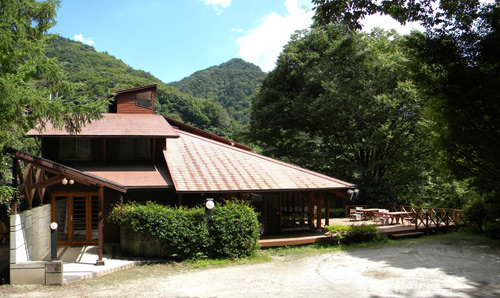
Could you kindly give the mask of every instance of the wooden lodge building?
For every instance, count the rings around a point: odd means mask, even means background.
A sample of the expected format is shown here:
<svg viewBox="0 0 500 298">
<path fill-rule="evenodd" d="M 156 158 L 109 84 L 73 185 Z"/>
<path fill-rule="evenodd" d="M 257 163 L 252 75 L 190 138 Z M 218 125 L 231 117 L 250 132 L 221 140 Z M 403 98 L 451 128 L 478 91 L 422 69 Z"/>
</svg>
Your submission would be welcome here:
<svg viewBox="0 0 500 298">
<path fill-rule="evenodd" d="M 31 210 L 44 205 L 49 215 L 46 220 L 58 222 L 58 245 L 76 245 L 99 244 L 99 256 L 101 260 L 103 243 L 116 243 L 120 241 L 119 227 L 106 223 L 106 217 L 113 205 L 121 200 L 154 201 L 164 204 L 194 206 L 205 202 L 206 198 L 214 198 L 215 203 L 236 198 L 250 201 L 260 214 L 259 219 L 264 234 L 277 234 L 290 230 L 312 230 L 321 228 L 322 218 L 328 223 L 328 209 L 333 208 L 343 208 L 348 202 L 347 190 L 354 189 L 355 185 L 251 152 L 250 148 L 163 116 L 154 114 L 156 84 L 118 91 L 115 99 L 102 119 L 88 124 L 76 135 L 53 128 L 49 122 L 43 131 L 31 130 L 26 135 L 36 138 L 42 149 L 42 156 L 38 157 L 15 150 L 8 151 L 13 155 L 22 201 L 22 209 Z M 25 248 L 26 253 L 17 256 L 20 261 L 36 249 Z M 321 208 L 327 209 L 325 219 L 321 214 Z"/>
</svg>

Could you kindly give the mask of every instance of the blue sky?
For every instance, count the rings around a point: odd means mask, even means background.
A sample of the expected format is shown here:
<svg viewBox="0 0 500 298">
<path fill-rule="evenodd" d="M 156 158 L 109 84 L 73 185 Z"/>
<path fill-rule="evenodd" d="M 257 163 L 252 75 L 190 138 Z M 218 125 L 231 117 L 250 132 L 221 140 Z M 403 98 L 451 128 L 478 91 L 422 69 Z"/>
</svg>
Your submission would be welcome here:
<svg viewBox="0 0 500 298">
<path fill-rule="evenodd" d="M 64 37 L 81 41 L 92 46 L 99 52 L 107 52 L 134 68 L 147 71 L 166 83 L 180 80 L 199 70 L 223 63 L 233 58 L 240 58 L 260 66 L 263 71 L 272 71 L 277 57 L 293 32 L 310 26 L 313 13 L 311 1 L 301 0 L 123 0 L 88 0 L 84 1 L 62 0 L 57 15 L 57 25 L 51 29 L 51 33 L 57 33 Z M 392 27 L 389 19 L 383 20 L 377 18 L 367 21 L 367 28 L 375 26 Z"/>
</svg>

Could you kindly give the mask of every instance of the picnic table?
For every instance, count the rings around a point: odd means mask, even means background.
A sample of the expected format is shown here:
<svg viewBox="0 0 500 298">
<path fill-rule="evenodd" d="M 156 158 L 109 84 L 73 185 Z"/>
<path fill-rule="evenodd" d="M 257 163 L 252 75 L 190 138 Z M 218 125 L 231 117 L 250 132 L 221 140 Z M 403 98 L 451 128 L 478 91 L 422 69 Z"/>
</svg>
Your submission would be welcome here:
<svg viewBox="0 0 500 298">
<path fill-rule="evenodd" d="M 395 220 L 397 225 L 401 219 L 401 224 L 403 224 L 403 222 L 404 218 L 408 216 L 413 214 L 413 212 L 398 211 L 396 212 L 388 212 L 384 213 L 387 214 L 390 216 L 391 220 L 391 224 L 395 224 L 394 223 Z"/>
<path fill-rule="evenodd" d="M 373 220 L 375 216 L 376 212 L 380 211 L 379 210 L 378 208 L 372 208 L 368 209 L 358 209 L 355 211 L 362 212 L 363 212 L 365 220 L 366 219 L 371 219 Z"/>
</svg>

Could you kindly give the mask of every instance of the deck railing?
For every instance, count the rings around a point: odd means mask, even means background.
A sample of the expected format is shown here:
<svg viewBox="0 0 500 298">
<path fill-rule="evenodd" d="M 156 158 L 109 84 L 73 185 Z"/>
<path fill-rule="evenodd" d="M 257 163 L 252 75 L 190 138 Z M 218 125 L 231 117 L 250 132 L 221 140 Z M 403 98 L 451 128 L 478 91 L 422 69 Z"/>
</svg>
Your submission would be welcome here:
<svg viewBox="0 0 500 298">
<path fill-rule="evenodd" d="M 447 227 L 451 225 L 457 226 L 465 223 L 465 218 L 462 210 L 456 209 L 437 208 L 427 207 L 405 206 L 399 205 L 401 206 L 392 206 L 391 211 L 413 212 L 415 215 L 415 228 L 418 228 L 423 225 L 426 228 L 430 228 L 433 224 L 436 228 L 443 224 Z"/>
</svg>

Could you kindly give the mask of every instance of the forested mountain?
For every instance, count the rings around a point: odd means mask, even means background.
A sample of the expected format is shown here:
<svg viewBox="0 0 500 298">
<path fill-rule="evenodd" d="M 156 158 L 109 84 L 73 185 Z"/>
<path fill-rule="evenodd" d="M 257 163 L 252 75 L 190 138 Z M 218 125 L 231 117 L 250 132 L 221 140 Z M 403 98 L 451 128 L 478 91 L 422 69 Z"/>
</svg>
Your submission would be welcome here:
<svg viewBox="0 0 500 298">
<path fill-rule="evenodd" d="M 244 108 L 248 109 L 251 105 L 248 97 L 255 88 L 264 73 L 257 67 L 240 60 L 232 60 L 226 63 L 223 68 L 228 70 L 226 74 L 219 79 L 212 80 L 212 85 L 207 81 L 199 88 L 204 91 L 196 92 L 187 89 L 184 93 L 164 83 L 149 73 L 141 70 L 136 70 L 127 65 L 122 61 L 106 53 L 97 52 L 93 47 L 61 37 L 56 37 L 47 50 L 47 56 L 56 58 L 63 64 L 63 68 L 70 82 L 76 83 L 76 95 L 94 98 L 102 98 L 108 96 L 111 91 L 152 84 L 158 84 L 155 106 L 155 112 L 193 125 L 225 137 L 231 137 L 241 125 L 236 123 L 233 119 L 242 119 L 241 115 L 228 113 L 223 105 L 230 102 L 231 112 L 243 110 L 239 106 L 238 99 L 242 99 Z M 208 96 L 208 94 L 221 94 L 225 96 L 217 96 L 217 102 L 213 100 L 216 96 Z M 239 80 L 229 81 L 229 77 L 237 77 Z M 189 82 L 191 78 L 184 79 Z M 248 84 L 244 81 L 248 79 Z"/>
<path fill-rule="evenodd" d="M 190 76 L 178 82 L 168 84 L 175 87 L 180 91 L 191 94 L 193 96 L 208 99 L 212 99 L 223 106 L 234 119 L 239 123 L 245 125 L 250 121 L 251 96 L 254 94 L 257 87 L 266 75 L 259 67 L 251 63 L 246 62 L 241 59 L 235 58 L 225 63 L 196 72 Z"/>
</svg>

